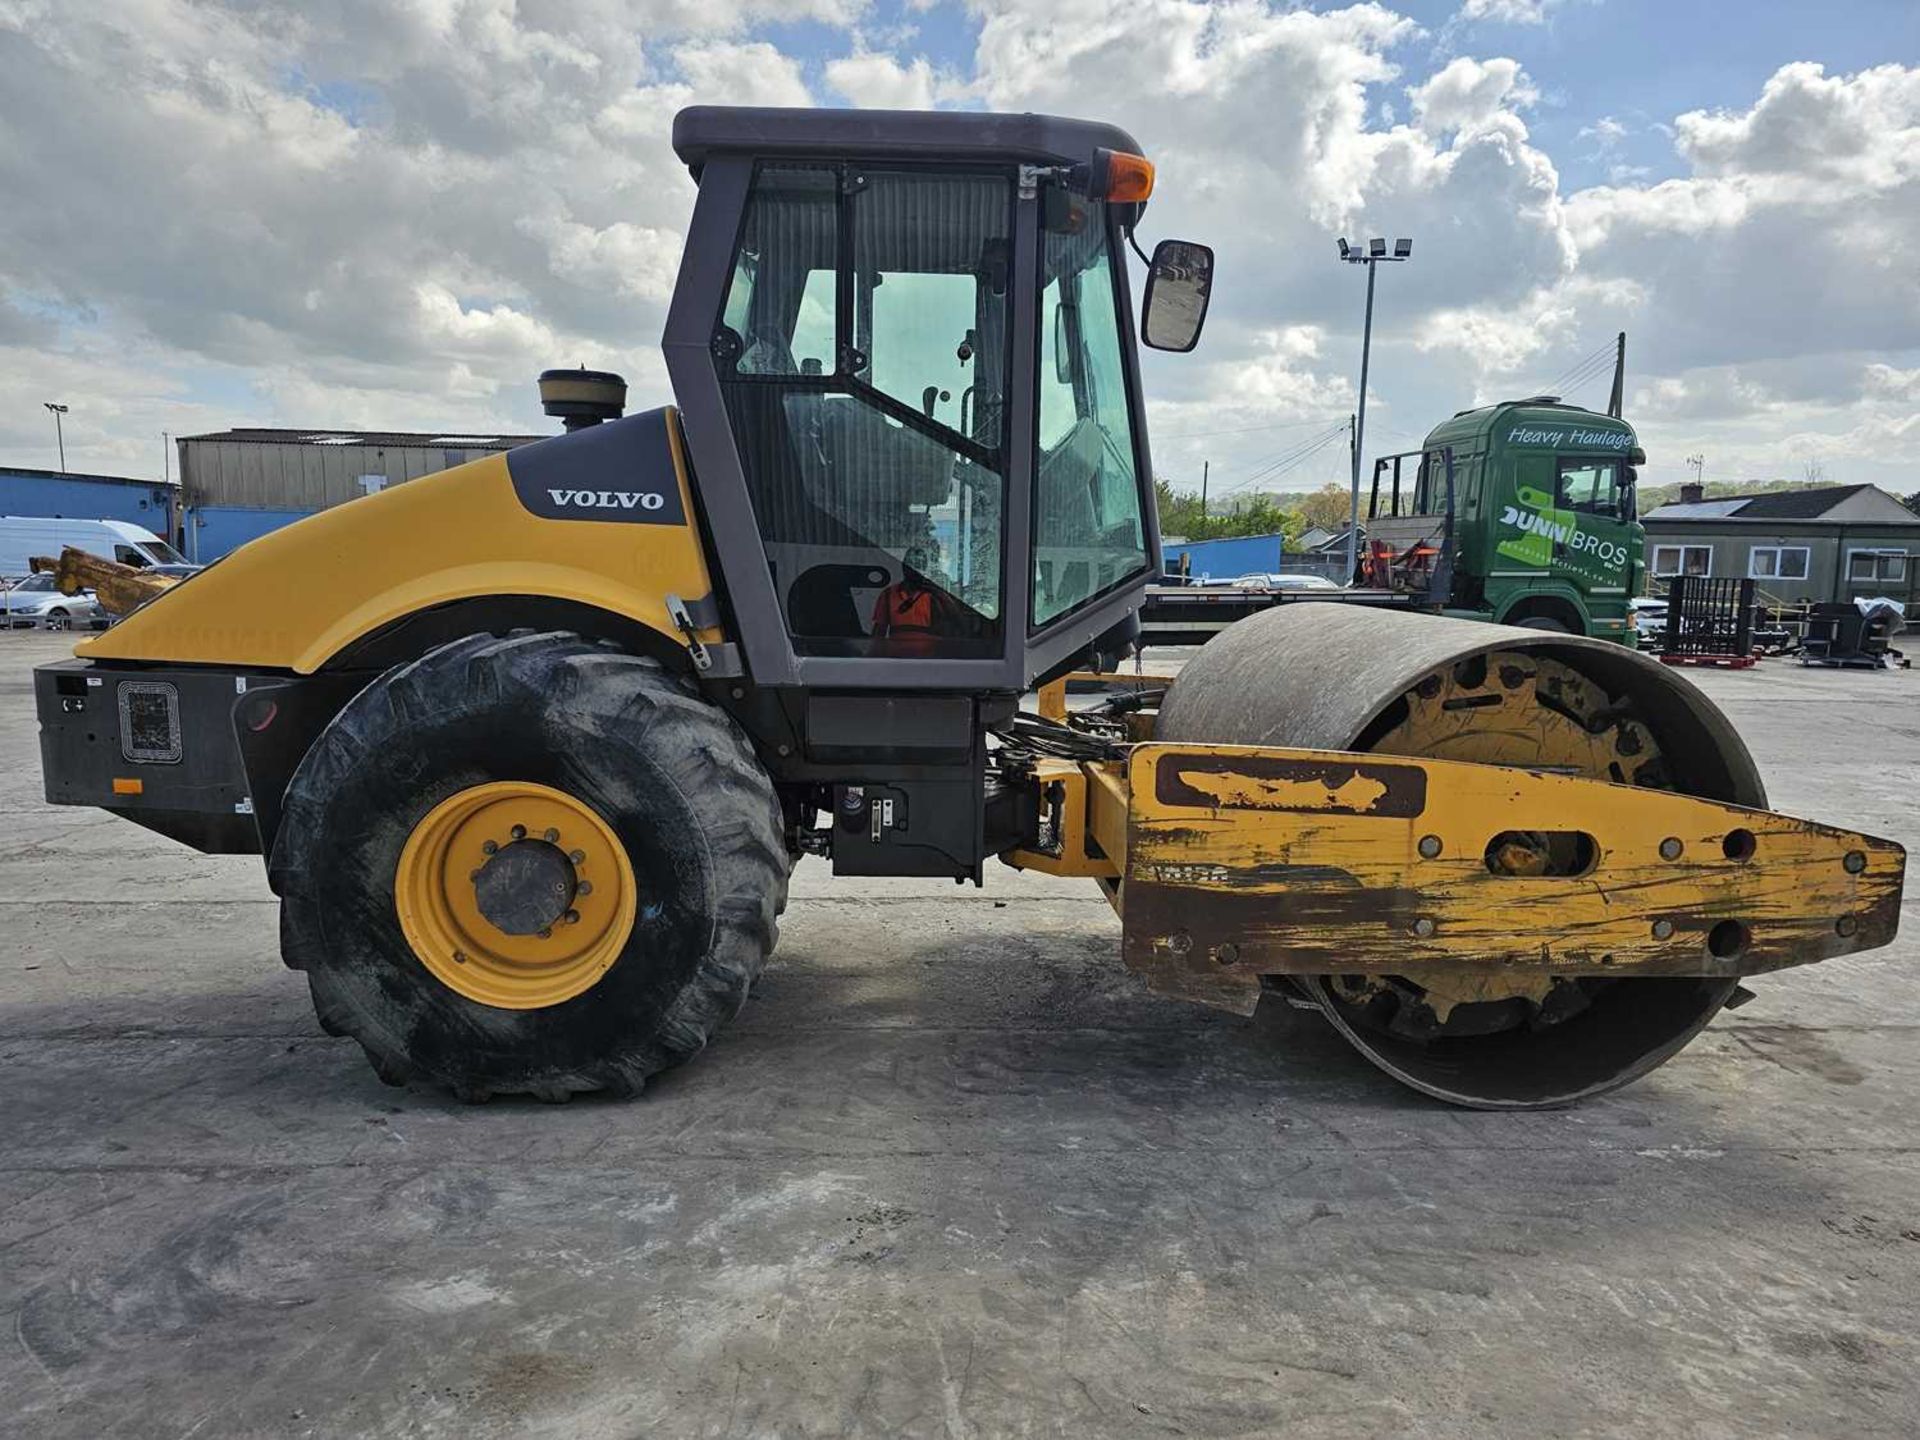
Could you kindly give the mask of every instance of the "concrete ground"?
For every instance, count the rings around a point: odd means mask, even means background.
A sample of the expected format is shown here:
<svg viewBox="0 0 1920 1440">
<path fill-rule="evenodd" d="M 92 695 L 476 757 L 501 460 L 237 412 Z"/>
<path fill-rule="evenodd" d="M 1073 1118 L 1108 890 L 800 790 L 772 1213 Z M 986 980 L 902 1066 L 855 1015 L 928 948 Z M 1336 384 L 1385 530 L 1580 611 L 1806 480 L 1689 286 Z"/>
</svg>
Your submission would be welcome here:
<svg viewBox="0 0 1920 1440">
<path fill-rule="evenodd" d="M 1920 907 L 1895 948 L 1756 982 L 1760 997 L 1629 1091 L 1562 1114 L 1467 1114 L 1424 1101 L 1366 1067 L 1314 1016 L 1268 1006 L 1251 1022 L 1148 997 L 1117 963 L 1118 924 L 1091 888 L 997 871 L 984 893 L 922 883 L 833 882 L 808 861 L 775 960 L 747 1011 L 703 1056 L 632 1103 L 460 1105 L 432 1092 L 383 1088 L 353 1045 L 318 1033 L 301 980 L 276 959 L 276 909 L 255 859 L 202 857 L 102 814 L 41 805 L 28 667 L 65 649 L 57 636 L 0 638 L 0 1433 L 40 1437 L 280 1435 L 549 1436 L 1910 1436 L 1920 1431 Z M 1780 807 L 1920 843 L 1920 674 L 1820 674 L 1776 662 L 1749 673 L 1699 676 L 1750 739 Z"/>
</svg>

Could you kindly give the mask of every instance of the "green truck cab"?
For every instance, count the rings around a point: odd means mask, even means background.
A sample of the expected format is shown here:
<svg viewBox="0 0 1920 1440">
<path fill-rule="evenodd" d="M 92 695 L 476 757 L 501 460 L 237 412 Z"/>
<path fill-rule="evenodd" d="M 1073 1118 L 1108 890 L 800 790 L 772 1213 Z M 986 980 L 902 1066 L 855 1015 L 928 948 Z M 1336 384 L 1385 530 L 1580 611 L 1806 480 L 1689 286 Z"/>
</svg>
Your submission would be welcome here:
<svg viewBox="0 0 1920 1440">
<path fill-rule="evenodd" d="M 1394 589 L 1419 589 L 1446 614 L 1575 633 L 1635 645 L 1628 603 L 1644 582 L 1644 534 L 1636 512 L 1636 470 L 1646 460 L 1632 427 L 1619 418 L 1559 402 L 1555 397 L 1536 397 L 1460 412 L 1431 431 L 1419 452 L 1381 458 L 1376 467 L 1359 582 Z M 1403 462 L 1414 461 L 1412 484 L 1402 485 Z"/>
</svg>

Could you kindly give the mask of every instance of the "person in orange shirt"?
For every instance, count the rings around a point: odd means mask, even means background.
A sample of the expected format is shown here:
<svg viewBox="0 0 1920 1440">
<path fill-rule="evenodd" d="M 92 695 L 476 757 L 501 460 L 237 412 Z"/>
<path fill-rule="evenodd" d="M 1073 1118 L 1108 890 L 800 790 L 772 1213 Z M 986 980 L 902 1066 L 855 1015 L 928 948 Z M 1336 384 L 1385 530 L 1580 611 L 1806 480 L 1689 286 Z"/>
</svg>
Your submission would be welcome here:
<svg viewBox="0 0 1920 1440">
<path fill-rule="evenodd" d="M 955 633 L 952 599 L 927 581 L 925 571 L 930 562 L 924 546 L 909 547 L 903 559 L 901 578 L 884 589 L 877 598 L 872 618 L 871 635 L 899 642 L 890 649 L 909 652 L 934 650 L 939 636 Z"/>
</svg>

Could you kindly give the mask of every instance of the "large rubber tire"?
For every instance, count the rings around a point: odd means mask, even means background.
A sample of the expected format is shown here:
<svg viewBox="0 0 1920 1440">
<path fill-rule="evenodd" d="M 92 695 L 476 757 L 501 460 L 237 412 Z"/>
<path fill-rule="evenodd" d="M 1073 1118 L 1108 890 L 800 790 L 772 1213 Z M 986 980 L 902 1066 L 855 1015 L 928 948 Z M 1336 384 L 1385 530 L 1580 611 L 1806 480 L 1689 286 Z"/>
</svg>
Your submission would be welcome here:
<svg viewBox="0 0 1920 1440">
<path fill-rule="evenodd" d="M 270 869 L 282 902 L 282 950 L 288 966 L 306 972 L 322 1028 L 356 1038 L 384 1081 L 434 1081 L 468 1101 L 517 1092 L 557 1101 L 586 1090 L 636 1094 L 649 1076 L 699 1052 L 715 1028 L 738 1011 L 777 938 L 790 866 L 773 786 L 738 726 L 658 663 L 558 633 L 468 636 L 385 673 L 346 706 L 309 750 L 290 783 Z M 411 950 L 395 907 L 396 868 L 414 827 L 443 800 L 471 787 L 503 780 L 551 786 L 588 804 L 611 827 L 633 868 L 640 900 L 631 931 L 612 966 L 586 992 L 543 1009 L 506 1009 L 476 1002 L 437 979 Z"/>
</svg>

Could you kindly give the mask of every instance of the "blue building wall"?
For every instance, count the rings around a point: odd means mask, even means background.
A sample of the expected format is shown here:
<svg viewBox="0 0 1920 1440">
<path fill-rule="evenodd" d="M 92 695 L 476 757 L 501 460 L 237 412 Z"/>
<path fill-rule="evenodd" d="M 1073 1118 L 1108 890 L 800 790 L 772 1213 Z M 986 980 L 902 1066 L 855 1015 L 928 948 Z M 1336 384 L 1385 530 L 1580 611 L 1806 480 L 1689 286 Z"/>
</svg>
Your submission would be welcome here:
<svg viewBox="0 0 1920 1440">
<path fill-rule="evenodd" d="M 200 507 L 188 512 L 186 555 L 201 564 L 210 563 L 246 543 L 317 512 L 298 510 L 239 507 Z"/>
<path fill-rule="evenodd" d="M 1209 576 L 1217 580 L 1229 580 L 1244 574 L 1277 572 L 1281 569 L 1284 535 L 1270 535 L 1167 544 L 1162 547 L 1168 570 L 1179 571 L 1182 555 L 1189 557 L 1186 569 L 1193 576 Z"/>
<path fill-rule="evenodd" d="M 48 518 L 115 520 L 138 525 L 164 538 L 169 538 L 171 487 L 155 482 L 104 476 L 66 474 L 14 467 L 0 467 L 0 515 Z"/>
</svg>

